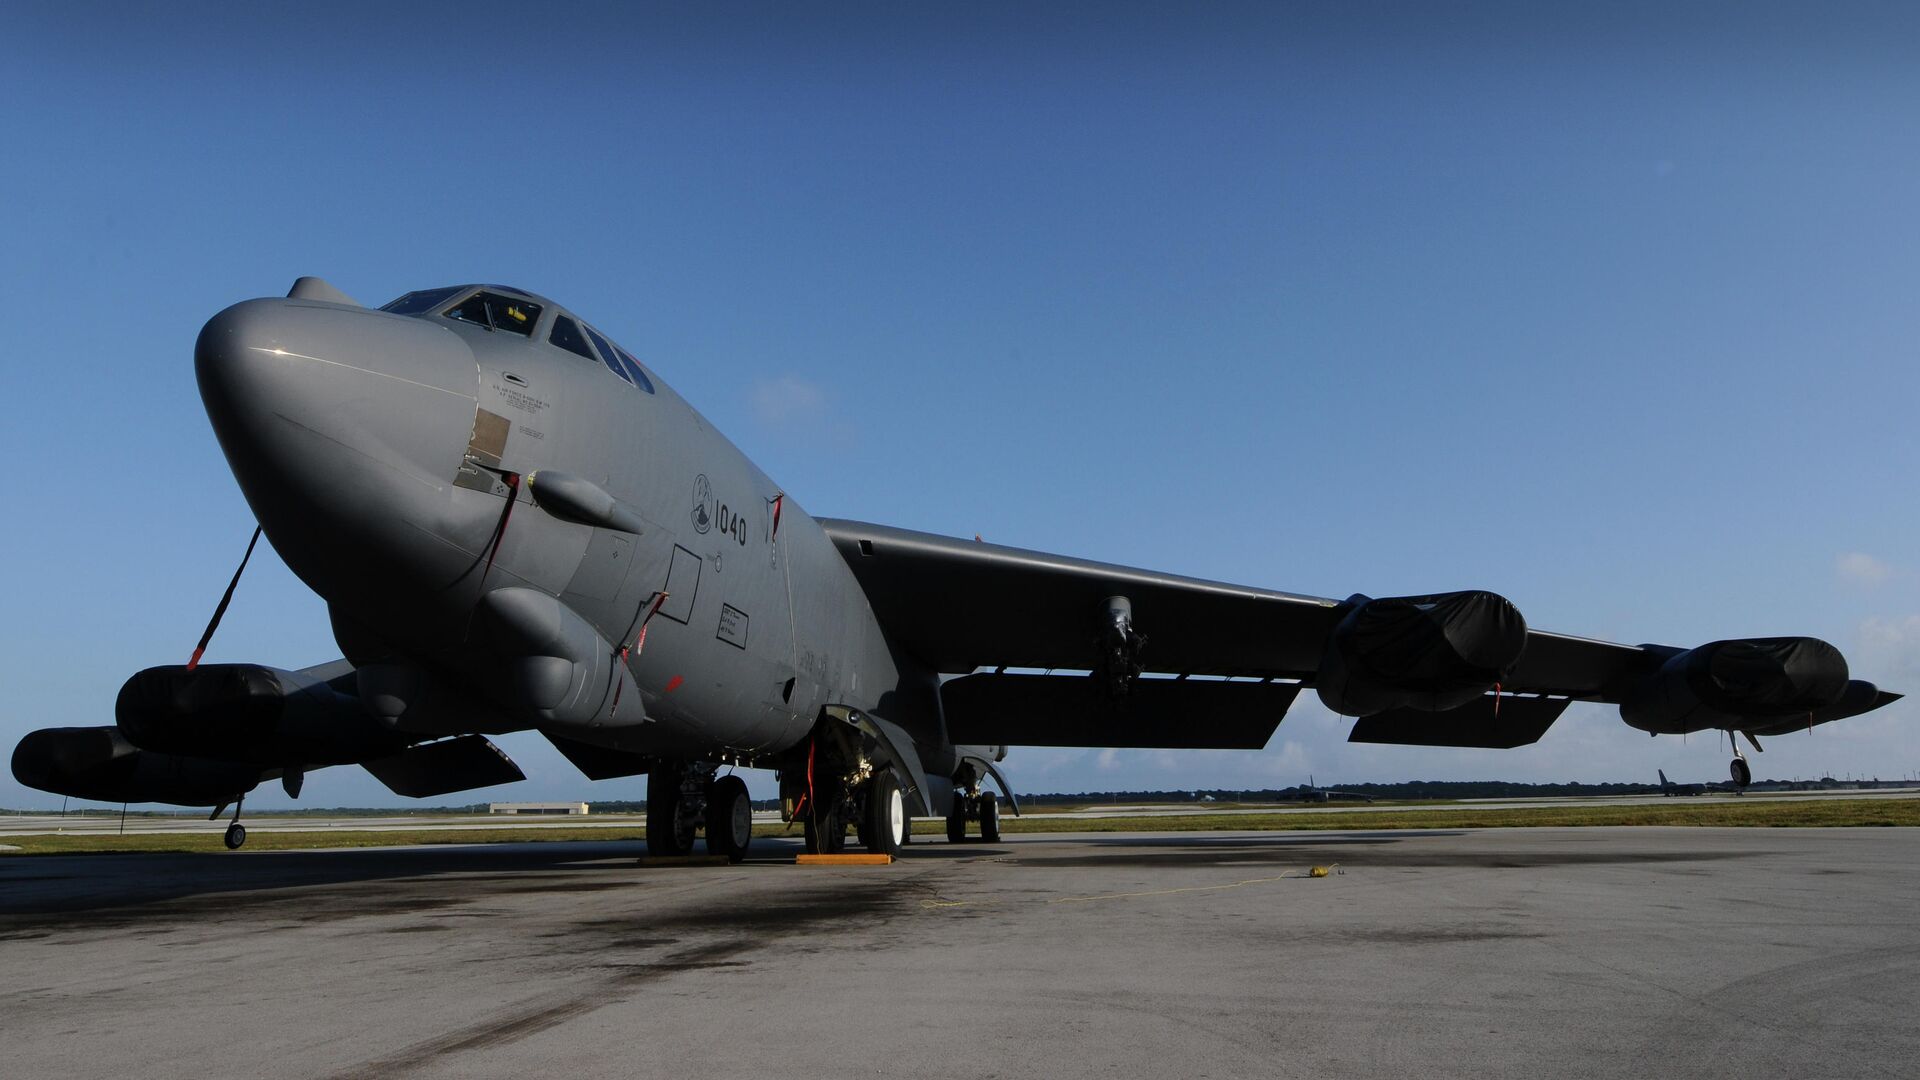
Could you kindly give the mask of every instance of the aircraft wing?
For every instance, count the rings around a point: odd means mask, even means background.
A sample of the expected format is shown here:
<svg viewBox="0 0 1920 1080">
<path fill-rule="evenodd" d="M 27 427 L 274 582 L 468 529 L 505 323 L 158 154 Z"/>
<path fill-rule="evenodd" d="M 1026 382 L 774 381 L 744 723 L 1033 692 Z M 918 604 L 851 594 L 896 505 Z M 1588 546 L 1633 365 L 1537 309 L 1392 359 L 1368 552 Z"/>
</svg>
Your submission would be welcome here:
<svg viewBox="0 0 1920 1080">
<path fill-rule="evenodd" d="M 982 666 L 1090 670 L 1098 660 L 1100 606 L 1111 595 L 1131 598 L 1153 671 L 1300 679 L 1316 671 L 1328 635 L 1340 617 L 1339 601 L 1227 584 L 865 523 L 828 519 L 820 522 L 852 568 L 889 637 L 939 672 L 970 672 Z"/>
<path fill-rule="evenodd" d="M 945 683 L 941 695 L 954 741 L 1027 745 L 1257 748 L 1263 746 L 1300 689 L 1339 683 L 1334 700 L 1358 701 L 1330 649 L 1336 630 L 1366 597 L 1338 600 L 1259 589 L 848 520 L 820 521 L 859 581 L 876 616 L 894 644 L 939 672 L 962 675 Z M 1619 644 L 1527 629 L 1516 661 L 1477 691 L 1440 701 L 1432 695 L 1338 710 L 1360 716 L 1350 737 L 1355 741 L 1452 746 L 1511 747 L 1535 742 L 1573 700 L 1619 703 L 1684 648 Z M 1148 674 L 1118 699 L 1078 672 L 1100 669 L 1107 598 L 1128 597 L 1133 627 L 1144 639 L 1138 659 Z M 1846 699 L 1816 711 L 1821 721 L 1871 710 L 1899 697 L 1854 683 Z M 1485 615 L 1499 598 L 1482 593 L 1407 599 L 1488 598 L 1468 605 Z M 982 669 L 1072 670 L 1073 676 Z"/>
</svg>

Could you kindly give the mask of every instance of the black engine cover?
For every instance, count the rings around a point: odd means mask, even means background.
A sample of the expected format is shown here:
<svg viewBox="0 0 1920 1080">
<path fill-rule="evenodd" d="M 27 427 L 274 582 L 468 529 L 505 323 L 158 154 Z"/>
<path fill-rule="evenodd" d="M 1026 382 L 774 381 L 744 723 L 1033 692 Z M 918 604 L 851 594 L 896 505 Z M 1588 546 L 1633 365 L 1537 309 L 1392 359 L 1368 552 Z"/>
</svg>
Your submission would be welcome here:
<svg viewBox="0 0 1920 1080">
<path fill-rule="evenodd" d="M 1670 656 L 1627 695 L 1620 706 L 1623 721 L 1636 728 L 1655 733 L 1679 733 L 1715 728 L 1748 729 L 1771 719 L 1793 719 L 1798 722 L 1839 702 L 1849 687 L 1849 667 L 1837 648 L 1816 638 L 1783 637 L 1718 641 Z M 1869 695 L 1874 688 L 1862 683 Z"/>
<path fill-rule="evenodd" d="M 311 676 L 251 664 L 209 664 L 190 670 L 182 666 L 155 667 L 136 673 L 123 686 L 115 706 L 119 727 L 131 744 L 148 751 L 239 761 L 266 767 L 341 764 L 397 753 L 413 741 L 387 728 L 362 707 L 359 699 Z"/>
<path fill-rule="evenodd" d="M 19 742 L 11 759 L 14 776 L 22 785 L 77 798 L 109 802 L 157 802 L 206 807 L 230 802 L 258 785 L 262 769 L 242 764 L 143 751 L 131 744 L 115 726 L 42 729 L 30 733 Z"/>
<path fill-rule="evenodd" d="M 1314 684 L 1326 706 L 1341 715 L 1366 716 L 1402 707 L 1435 712 L 1456 708 L 1487 692 L 1506 677 L 1526 648 L 1526 620 L 1506 598 L 1483 590 L 1421 596 L 1372 599 L 1360 595 L 1349 599 L 1350 610 L 1334 630 Z"/>
</svg>

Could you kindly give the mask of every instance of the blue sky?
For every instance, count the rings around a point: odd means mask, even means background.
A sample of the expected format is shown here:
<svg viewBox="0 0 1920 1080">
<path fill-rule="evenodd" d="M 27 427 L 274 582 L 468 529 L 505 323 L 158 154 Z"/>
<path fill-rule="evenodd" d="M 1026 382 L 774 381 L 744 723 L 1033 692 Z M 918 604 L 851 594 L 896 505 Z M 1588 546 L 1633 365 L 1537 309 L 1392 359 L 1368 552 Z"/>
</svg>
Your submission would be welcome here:
<svg viewBox="0 0 1920 1080">
<path fill-rule="evenodd" d="M 1920 19 L 1906 6 L 1452 4 L 801 6 L 466 6 L 397 14 L 379 6 L 11 5 L 0 46 L 0 277 L 10 309 L 3 364 L 13 411 L 0 436 L 13 481 L 0 555 L 8 583 L 0 637 L 0 745 L 38 726 L 108 723 L 120 682 L 139 667 L 184 661 L 252 526 L 194 392 L 190 348 L 201 322 L 223 307 L 317 273 L 370 305 L 429 284 L 502 279 L 561 298 L 641 355 L 811 510 L 1330 597 L 1488 587 L 1513 598 L 1534 626 L 1637 642 L 1805 632 L 1839 644 L 1861 678 L 1920 691 L 1919 436 L 1920 354 Z M 1600 706 L 1576 706 L 1537 747 L 1504 753 L 1347 745 L 1345 723 L 1306 701 L 1260 754 L 1017 750 L 1007 765 L 1022 790 L 1227 787 L 1418 778 L 1580 780 L 1719 777 L 1726 763 L 1709 738 L 1649 740 Z M 336 656 L 321 604 L 266 553 L 246 578 L 209 657 L 298 666 Z M 1767 745 L 1760 776 L 1907 775 L 1919 769 L 1913 702 Z M 531 780 L 474 798 L 636 798 L 639 781 L 588 784 L 535 736 L 506 740 Z M 358 769 L 310 777 L 305 804 L 399 803 Z M 4 776 L 0 805 L 49 805 Z"/>
</svg>

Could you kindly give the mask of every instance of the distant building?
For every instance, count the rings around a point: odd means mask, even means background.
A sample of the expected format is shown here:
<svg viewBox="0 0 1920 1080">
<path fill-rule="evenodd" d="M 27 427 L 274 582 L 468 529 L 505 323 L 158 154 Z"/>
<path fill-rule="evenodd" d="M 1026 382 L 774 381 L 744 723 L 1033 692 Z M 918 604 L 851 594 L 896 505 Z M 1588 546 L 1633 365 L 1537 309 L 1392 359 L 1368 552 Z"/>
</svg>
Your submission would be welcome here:
<svg viewBox="0 0 1920 1080">
<path fill-rule="evenodd" d="M 488 803 L 488 813 L 499 815 L 585 815 L 589 813 L 588 803 L 582 802 L 506 802 L 506 803 Z"/>
</svg>

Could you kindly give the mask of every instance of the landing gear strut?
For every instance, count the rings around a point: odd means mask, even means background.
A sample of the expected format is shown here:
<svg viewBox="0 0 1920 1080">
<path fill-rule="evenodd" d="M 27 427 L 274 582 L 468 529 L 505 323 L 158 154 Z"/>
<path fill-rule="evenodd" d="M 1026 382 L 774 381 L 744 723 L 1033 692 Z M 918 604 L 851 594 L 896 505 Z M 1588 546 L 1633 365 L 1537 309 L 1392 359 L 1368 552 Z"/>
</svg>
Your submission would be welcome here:
<svg viewBox="0 0 1920 1080">
<path fill-rule="evenodd" d="M 1730 764 L 1730 773 L 1731 779 L 1736 788 L 1744 790 L 1752 783 L 1752 773 L 1748 762 L 1738 744 L 1739 734 L 1744 734 L 1757 752 L 1763 749 L 1752 734 L 1729 731 L 1728 736 L 1735 755 Z"/>
<path fill-rule="evenodd" d="M 225 831 L 223 839 L 227 850 L 236 850 L 244 845 L 247 833 L 245 826 L 241 824 L 239 820 L 244 801 L 244 794 L 235 799 L 233 819 Z M 214 821 L 226 810 L 224 803 L 215 808 L 209 819 Z"/>
</svg>

